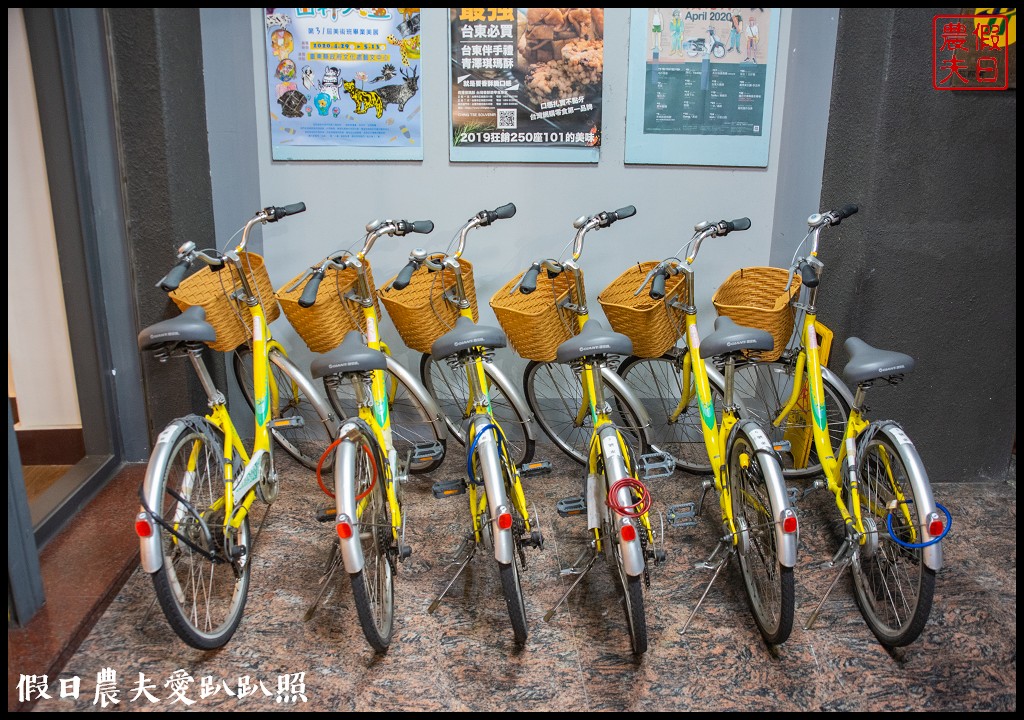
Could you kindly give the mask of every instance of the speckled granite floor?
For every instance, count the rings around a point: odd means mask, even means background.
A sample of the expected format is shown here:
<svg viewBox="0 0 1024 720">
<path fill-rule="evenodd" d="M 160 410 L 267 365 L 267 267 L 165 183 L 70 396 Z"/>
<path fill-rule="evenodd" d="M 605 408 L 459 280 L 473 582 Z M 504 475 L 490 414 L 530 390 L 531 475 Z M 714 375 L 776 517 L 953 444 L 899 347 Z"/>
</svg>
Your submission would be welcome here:
<svg viewBox="0 0 1024 720">
<path fill-rule="evenodd" d="M 179 642 L 155 605 L 151 580 L 137 570 L 60 674 L 60 679 L 82 678 L 79 699 L 61 698 L 56 678 L 35 710 L 95 710 L 97 672 L 115 669 L 120 710 L 179 709 L 166 682 L 180 668 L 195 680 L 186 693 L 194 710 L 452 710 L 456 711 L 729 710 L 1016 711 L 1016 483 L 940 485 L 936 496 L 953 512 L 955 525 L 945 544 L 946 565 L 937 578 L 934 611 L 920 640 L 892 655 L 877 644 L 856 608 L 849 581 L 840 581 L 812 631 L 801 628 L 833 576 L 826 565 L 837 546 L 825 493 L 810 494 L 801 504 L 801 563 L 797 571 L 797 625 L 789 642 L 771 651 L 763 644 L 748 611 L 736 564 L 723 572 L 685 637 L 679 633 L 710 575 L 693 567 L 715 547 L 714 524 L 708 519 L 695 529 L 667 531 L 668 562 L 655 570 L 647 601 L 651 645 L 641 662 L 632 659 L 623 614 L 601 562 L 549 624 L 541 618 L 568 582 L 557 571 L 577 559 L 587 532 L 582 518 L 560 519 L 554 511 L 555 500 L 578 489 L 579 471 L 552 446 L 538 444 L 538 457 L 553 460 L 555 474 L 527 480 L 527 494 L 537 506 L 548 544 L 522 576 L 531 634 L 526 649 L 515 653 L 494 562 L 479 554 L 434 616 L 425 610 L 455 570 L 444 561 L 458 543 L 466 498 L 433 499 L 430 479 L 453 477 L 464 461 L 457 448 L 433 478 L 414 479 L 405 490 L 414 555 L 397 576 L 395 636 L 389 654 L 376 658 L 360 633 L 348 583 L 339 585 L 308 624 L 301 619 L 315 592 L 334 528 L 313 521 L 314 510 L 325 501 L 312 474 L 278 453 L 286 484 L 266 523 L 256 551 L 248 608 L 239 630 L 226 649 L 205 654 Z M 650 483 L 659 507 L 698 498 L 699 479 L 680 474 Z M 280 675 L 304 672 L 305 703 L 277 703 Z M 240 675 L 267 688 L 241 700 L 226 693 L 223 684 L 237 693 Z M 141 672 L 158 701 L 134 700 Z M 216 693 L 203 698 L 202 677 L 221 685 Z"/>
</svg>

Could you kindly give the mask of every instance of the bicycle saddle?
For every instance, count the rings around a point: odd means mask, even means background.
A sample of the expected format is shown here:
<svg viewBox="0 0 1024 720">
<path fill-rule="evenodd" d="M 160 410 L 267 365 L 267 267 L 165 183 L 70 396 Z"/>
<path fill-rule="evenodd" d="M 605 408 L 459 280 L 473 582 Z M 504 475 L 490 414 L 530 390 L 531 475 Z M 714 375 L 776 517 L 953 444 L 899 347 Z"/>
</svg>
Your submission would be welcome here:
<svg viewBox="0 0 1024 720">
<path fill-rule="evenodd" d="M 851 358 L 843 370 L 844 377 L 851 383 L 855 385 L 872 380 L 911 372 L 915 366 L 915 360 L 910 356 L 902 353 L 877 349 L 858 338 L 852 337 L 845 341 L 844 345 Z"/>
<path fill-rule="evenodd" d="M 468 350 L 474 347 L 481 347 L 489 349 L 503 348 L 507 346 L 507 340 L 505 334 L 498 328 L 476 324 L 467 317 L 461 316 L 456 320 L 454 329 L 444 334 L 434 342 L 431 348 L 431 354 L 435 360 L 441 360 L 458 352 Z"/>
<path fill-rule="evenodd" d="M 387 359 L 381 351 L 370 348 L 364 344 L 361 333 L 357 330 L 353 330 L 348 333 L 340 346 L 329 353 L 317 357 L 311 364 L 310 372 L 313 378 L 319 378 L 330 375 L 386 369 Z"/>
<path fill-rule="evenodd" d="M 206 316 L 204 307 L 196 305 L 188 308 L 177 317 L 162 321 L 143 329 L 138 336 L 138 343 L 140 350 L 152 350 L 164 345 L 193 341 L 204 342 L 213 342 L 216 338 L 215 329 L 205 320 Z"/>
<path fill-rule="evenodd" d="M 579 335 L 573 337 L 559 345 L 556 352 L 556 361 L 562 363 L 570 363 L 585 357 L 597 355 L 631 355 L 633 350 L 632 341 L 625 335 L 603 328 L 597 321 L 589 320 Z"/>
<path fill-rule="evenodd" d="M 769 332 L 759 329 L 739 325 L 726 316 L 720 316 L 715 319 L 715 331 L 700 341 L 700 358 L 707 358 L 743 351 L 771 351 L 774 347 L 774 338 Z"/>
</svg>

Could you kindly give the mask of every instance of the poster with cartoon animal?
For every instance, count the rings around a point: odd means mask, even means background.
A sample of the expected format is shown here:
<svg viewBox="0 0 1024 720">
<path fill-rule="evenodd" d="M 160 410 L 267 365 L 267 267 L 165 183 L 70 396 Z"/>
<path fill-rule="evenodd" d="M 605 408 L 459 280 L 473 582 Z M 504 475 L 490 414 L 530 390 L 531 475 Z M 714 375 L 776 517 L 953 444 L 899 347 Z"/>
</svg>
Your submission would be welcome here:
<svg viewBox="0 0 1024 720">
<path fill-rule="evenodd" d="M 265 63 L 273 160 L 422 160 L 422 114 L 420 8 L 265 8 L 252 11 L 265 41 Z"/>
</svg>

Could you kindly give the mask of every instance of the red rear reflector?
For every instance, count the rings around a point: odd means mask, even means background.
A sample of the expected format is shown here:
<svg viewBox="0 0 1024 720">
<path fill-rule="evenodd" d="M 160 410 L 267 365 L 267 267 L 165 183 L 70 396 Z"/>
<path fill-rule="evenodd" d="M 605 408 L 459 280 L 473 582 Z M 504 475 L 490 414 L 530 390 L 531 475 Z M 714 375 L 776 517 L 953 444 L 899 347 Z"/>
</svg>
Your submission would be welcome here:
<svg viewBox="0 0 1024 720">
<path fill-rule="evenodd" d="M 135 531 L 139 538 L 147 538 L 153 536 L 153 528 L 150 522 L 145 517 L 140 517 L 135 522 Z"/>
<path fill-rule="evenodd" d="M 624 541 L 631 542 L 637 538 L 636 528 L 631 524 L 627 523 L 621 527 L 621 536 Z"/>
<path fill-rule="evenodd" d="M 928 527 L 928 533 L 933 537 L 937 537 L 941 535 L 944 529 L 944 525 L 942 520 L 938 518 L 930 520 Z"/>
<path fill-rule="evenodd" d="M 350 539 L 353 535 L 352 525 L 347 522 L 339 522 L 336 526 L 338 536 L 342 539 Z"/>
<path fill-rule="evenodd" d="M 498 515 L 498 525 L 499 529 L 504 530 L 509 530 L 512 526 L 512 517 L 510 513 L 506 512 Z"/>
<path fill-rule="evenodd" d="M 782 526 L 783 531 L 788 534 L 791 534 L 797 531 L 798 523 L 797 517 L 795 515 L 791 515 L 784 518 Z"/>
</svg>

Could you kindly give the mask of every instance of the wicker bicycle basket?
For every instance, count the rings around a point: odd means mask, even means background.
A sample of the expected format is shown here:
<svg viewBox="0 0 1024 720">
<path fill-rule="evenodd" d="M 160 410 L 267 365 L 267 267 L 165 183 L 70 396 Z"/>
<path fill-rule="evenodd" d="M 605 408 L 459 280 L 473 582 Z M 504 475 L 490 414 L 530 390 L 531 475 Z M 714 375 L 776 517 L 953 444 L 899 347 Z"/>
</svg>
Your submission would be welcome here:
<svg viewBox="0 0 1024 720">
<path fill-rule="evenodd" d="M 430 353 L 433 342 L 453 328 L 459 315 L 459 309 L 444 297 L 445 292 L 455 290 L 456 280 L 454 272 L 448 268 L 438 271 L 431 272 L 424 264 L 413 273 L 410 284 L 400 291 L 392 287 L 393 278 L 377 293 L 405 344 L 410 348 L 422 353 Z M 474 321 L 478 320 L 478 307 L 471 263 L 460 258 L 459 262 L 466 296 L 469 301 Z"/>
<path fill-rule="evenodd" d="M 177 289 L 168 294 L 182 312 L 195 305 L 204 307 L 207 321 L 215 328 L 216 340 L 207 344 L 216 351 L 229 352 L 248 340 L 251 334 L 249 323 L 250 315 L 244 303 L 229 298 L 242 283 L 237 267 L 229 261 L 218 272 L 207 267 L 185 278 Z M 262 257 L 254 253 L 241 252 L 239 256 L 250 285 L 258 294 L 262 302 L 268 324 L 279 317 L 280 309 L 274 297 L 273 287 Z"/>
<path fill-rule="evenodd" d="M 598 295 L 598 299 L 612 328 L 617 332 L 627 335 L 632 341 L 634 354 L 640 357 L 651 358 L 659 357 L 670 349 L 680 337 L 684 329 L 683 310 L 670 306 L 668 302 L 686 302 L 685 276 L 681 274 L 666 279 L 665 300 L 655 300 L 650 297 L 650 284 L 646 285 L 639 294 L 635 294 L 649 271 L 659 263 L 653 261 L 638 264 L 626 270 Z"/>
<path fill-rule="evenodd" d="M 760 359 L 770 361 L 778 359 L 790 339 L 793 329 L 793 314 L 789 305 L 800 289 L 800 276 L 794 276 L 792 285 L 789 290 L 785 290 L 789 275 L 788 270 L 774 267 L 748 267 L 735 271 L 719 288 L 714 294 L 712 300 L 718 314 L 726 316 L 741 325 L 762 329 L 771 333 L 774 339 L 774 350 L 770 353 L 761 353 Z"/>
<path fill-rule="evenodd" d="M 360 305 L 344 296 L 355 287 L 358 276 L 356 269 L 348 268 L 344 270 L 328 269 L 319 287 L 314 304 L 307 308 L 301 307 L 298 302 L 307 282 L 300 282 L 305 272 L 293 278 L 279 289 L 276 295 L 289 321 L 310 350 L 315 353 L 326 353 L 340 345 L 347 333 L 355 329 L 365 333 L 365 319 Z M 363 260 L 370 292 L 375 296 L 372 272 L 368 261 Z M 380 313 L 379 303 L 375 299 L 378 317 Z"/>
<path fill-rule="evenodd" d="M 544 271 L 538 275 L 536 291 L 528 295 L 520 293 L 517 286 L 525 271 L 510 281 L 493 295 L 490 304 L 513 349 L 525 359 L 546 362 L 555 361 L 557 346 L 579 333 L 577 318 L 574 312 L 563 307 L 562 303 L 569 297 L 572 280 L 571 272 L 563 272 L 551 280 Z"/>
</svg>

